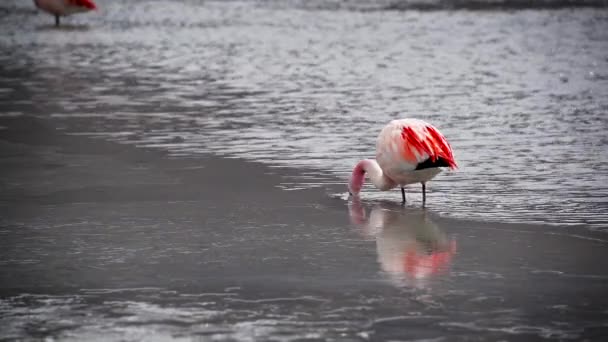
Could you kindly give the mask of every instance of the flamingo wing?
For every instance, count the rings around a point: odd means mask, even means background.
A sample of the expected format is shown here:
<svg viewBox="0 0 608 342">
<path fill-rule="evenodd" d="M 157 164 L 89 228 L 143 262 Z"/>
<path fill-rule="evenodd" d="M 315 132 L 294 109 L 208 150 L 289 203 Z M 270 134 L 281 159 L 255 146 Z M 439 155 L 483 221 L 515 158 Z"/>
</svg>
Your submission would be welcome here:
<svg viewBox="0 0 608 342">
<path fill-rule="evenodd" d="M 86 9 L 93 10 L 97 8 L 96 4 L 91 0 L 68 0 L 69 5 L 86 8 Z"/>
<path fill-rule="evenodd" d="M 453 169 L 457 167 L 451 147 L 445 138 L 436 128 L 422 120 L 414 119 L 403 119 L 401 120 L 394 120 L 385 127 L 380 134 L 377 145 L 377 159 L 383 169 L 389 173 L 395 175 L 400 171 L 412 171 L 432 167 L 449 167 Z"/>
<path fill-rule="evenodd" d="M 421 122 L 416 125 L 404 125 L 401 130 L 401 138 L 403 142 L 402 152 L 405 159 L 409 161 L 416 161 L 417 169 L 436 166 L 446 166 L 455 169 L 457 165 L 454 159 L 453 152 L 451 147 L 443 135 L 433 126 L 425 122 Z"/>
</svg>

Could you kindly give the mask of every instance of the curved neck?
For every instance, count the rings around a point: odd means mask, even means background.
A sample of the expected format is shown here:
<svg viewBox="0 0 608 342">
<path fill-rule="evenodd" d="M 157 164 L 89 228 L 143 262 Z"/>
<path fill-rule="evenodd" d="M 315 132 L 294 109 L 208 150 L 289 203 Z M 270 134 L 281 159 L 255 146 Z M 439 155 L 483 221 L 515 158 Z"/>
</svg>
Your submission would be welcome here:
<svg viewBox="0 0 608 342">
<path fill-rule="evenodd" d="M 359 162 L 355 167 L 352 172 L 349 184 L 349 191 L 354 194 L 359 193 L 363 185 L 366 173 L 374 186 L 380 190 L 388 190 L 396 186 L 395 182 L 386 176 L 384 174 L 382 170 L 376 161 L 371 159 L 366 159 Z"/>
</svg>

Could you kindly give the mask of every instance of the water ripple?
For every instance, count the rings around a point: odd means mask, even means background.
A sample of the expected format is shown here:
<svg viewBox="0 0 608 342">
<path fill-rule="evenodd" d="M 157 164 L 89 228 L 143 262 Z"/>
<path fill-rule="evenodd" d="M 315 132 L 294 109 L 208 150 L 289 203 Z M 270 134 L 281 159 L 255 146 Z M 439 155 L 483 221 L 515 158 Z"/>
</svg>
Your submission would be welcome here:
<svg viewBox="0 0 608 342">
<path fill-rule="evenodd" d="M 446 216 L 496 221 L 580 225 L 606 231 L 608 220 L 608 141 L 605 137 L 608 79 L 603 71 L 608 65 L 607 12 L 581 9 L 575 11 L 471 12 L 328 11 L 288 9 L 273 3 L 211 2 L 197 7 L 185 2 L 163 2 L 163 6 L 138 6 L 109 2 L 102 15 L 86 17 L 90 24 L 85 30 L 24 29 L 10 20 L 25 20 L 32 28 L 49 18 L 24 14 L 7 19 L 0 45 L 8 53 L 1 57 L 0 98 L 10 115 L 39 113 L 54 118 L 72 133 L 87 133 L 123 143 L 166 150 L 177 156 L 211 153 L 251 159 L 275 165 L 331 172 L 335 176 L 332 181 L 323 175 L 318 182 L 283 184 L 291 189 L 345 181 L 352 166 L 361 158 L 373 156 L 376 134 L 390 119 L 413 116 L 428 120 L 441 129 L 453 145 L 460 168 L 456 173 L 444 173 L 431 183 L 428 206 Z M 398 193 L 379 193 L 365 187 L 363 197 L 398 200 Z M 408 195 L 418 204 L 420 190 L 411 185 Z"/>
</svg>

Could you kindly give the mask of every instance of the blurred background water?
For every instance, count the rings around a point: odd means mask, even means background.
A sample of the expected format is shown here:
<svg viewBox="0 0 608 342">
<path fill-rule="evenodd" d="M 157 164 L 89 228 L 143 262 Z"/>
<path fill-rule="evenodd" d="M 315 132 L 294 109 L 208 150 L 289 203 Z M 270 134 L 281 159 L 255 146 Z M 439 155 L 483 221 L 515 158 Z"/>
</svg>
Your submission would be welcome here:
<svg viewBox="0 0 608 342">
<path fill-rule="evenodd" d="M 418 117 L 435 124 L 450 140 L 460 167 L 457 172 L 441 174 L 430 186 L 429 207 L 445 215 L 495 221 L 585 225 L 593 230 L 604 230 L 608 221 L 608 118 L 608 12 L 603 1 L 499 1 L 372 2 L 366 1 L 99 1 L 99 11 L 67 18 L 60 29 L 53 28 L 52 16 L 36 12 L 29 1 L 8 0 L 0 4 L 0 64 L 2 115 L 35 114 L 56 119 L 66 130 L 135 145 L 169 150 L 175 156 L 207 153 L 251 159 L 275 165 L 307 169 L 303 177 L 283 186 L 288 189 L 322 186 L 345 181 L 353 165 L 362 158 L 375 156 L 375 139 L 382 126 L 393 118 Z M 363 198 L 399 200 L 399 194 L 367 191 Z M 409 197 L 418 204 L 420 188 L 410 185 Z"/>
</svg>

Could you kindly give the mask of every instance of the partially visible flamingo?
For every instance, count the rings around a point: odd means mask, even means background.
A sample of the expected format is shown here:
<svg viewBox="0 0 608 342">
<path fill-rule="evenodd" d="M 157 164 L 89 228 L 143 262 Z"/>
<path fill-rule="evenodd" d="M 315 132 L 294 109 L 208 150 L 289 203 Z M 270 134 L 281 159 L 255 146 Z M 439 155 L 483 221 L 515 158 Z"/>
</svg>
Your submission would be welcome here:
<svg viewBox="0 0 608 342">
<path fill-rule="evenodd" d="M 51 14 L 55 16 L 55 25 L 59 27 L 60 21 L 60 16 L 67 16 L 76 13 L 85 12 L 93 10 L 97 8 L 96 4 L 91 0 L 34 0 L 35 5 L 42 10 Z"/>
<path fill-rule="evenodd" d="M 422 120 L 416 119 L 402 119 L 392 121 L 382 129 L 378 137 L 376 147 L 376 160 L 370 159 L 362 160 L 356 164 L 351 174 L 348 186 L 349 192 L 353 195 L 357 195 L 362 187 L 367 173 L 372 183 L 381 191 L 386 191 L 399 186 L 402 194 L 402 203 L 406 202 L 404 186 L 408 184 L 422 183 L 423 205 L 426 201 L 426 182 L 432 179 L 441 171 L 440 167 L 457 168 L 452 149 L 443 135 L 432 125 Z"/>
</svg>

